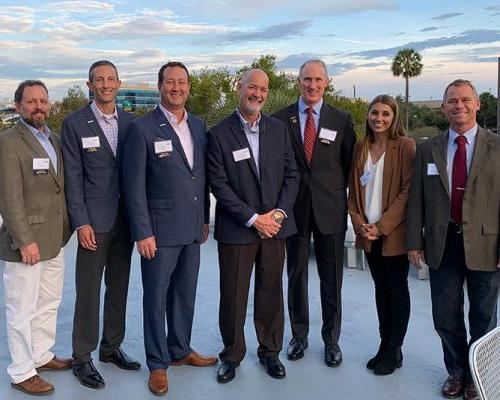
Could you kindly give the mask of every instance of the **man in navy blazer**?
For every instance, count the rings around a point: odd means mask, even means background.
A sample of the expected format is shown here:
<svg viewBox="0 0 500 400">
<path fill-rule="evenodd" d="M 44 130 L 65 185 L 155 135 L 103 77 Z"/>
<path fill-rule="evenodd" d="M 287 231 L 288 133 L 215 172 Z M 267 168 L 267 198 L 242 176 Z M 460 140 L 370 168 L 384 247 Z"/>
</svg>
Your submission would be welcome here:
<svg viewBox="0 0 500 400">
<path fill-rule="evenodd" d="M 213 194 L 217 198 L 214 235 L 218 243 L 220 274 L 220 297 L 219 324 L 224 346 L 220 356 L 222 363 L 218 370 L 217 379 L 220 384 L 231 381 L 235 375 L 235 369 L 243 359 L 246 351 L 244 327 L 251 273 L 255 262 L 254 321 L 259 345 L 257 353 L 269 376 L 279 379 L 285 378 L 287 372 L 278 357 L 282 347 L 284 324 L 282 278 L 285 250 L 285 238 L 297 232 L 292 209 L 298 189 L 299 179 L 292 148 L 285 126 L 281 121 L 264 115 L 260 112 L 267 98 L 269 79 L 262 70 L 249 70 L 238 84 L 239 105 L 236 111 L 209 131 L 207 158 L 208 175 Z"/>
<path fill-rule="evenodd" d="M 141 262 L 143 289 L 144 336 L 147 364 L 150 371 L 149 388 L 155 395 L 165 395 L 168 389 L 166 369 L 171 365 L 185 365 L 202 366 L 215 365 L 217 357 L 206 357 L 199 354 L 190 347 L 190 343 L 200 256 L 200 243 L 205 242 L 208 236 L 209 203 L 205 175 L 205 161 L 206 129 L 203 121 L 185 110 L 185 104 L 189 94 L 189 72 L 181 62 L 169 62 L 161 67 L 158 74 L 158 86 L 161 102 L 157 108 L 132 123 L 124 155 L 125 201 L 130 218 L 132 236 L 142 257 Z M 168 337 L 165 331 L 165 314 L 168 327 Z"/>
<path fill-rule="evenodd" d="M 125 335 L 126 306 L 130 269 L 130 262 L 133 245 L 130 236 L 130 230 L 121 198 L 120 166 L 123 148 L 129 125 L 135 116 L 118 110 L 115 101 L 120 82 L 116 66 L 108 60 L 94 62 L 89 70 L 88 88 L 94 93 L 94 100 L 65 119 L 62 126 L 62 149 L 66 167 L 65 172 L 67 205 L 72 228 L 76 229 L 79 243 L 76 264 L 76 298 L 73 331 L 73 373 L 83 385 L 93 388 L 104 387 L 104 380 L 92 363 L 91 352 L 96 349 L 99 337 L 99 315 L 101 283 L 103 272 L 106 288 L 104 302 L 103 331 L 99 349 L 99 361 L 113 363 L 122 369 L 131 370 L 140 369 L 140 364 L 126 355 L 120 347 Z"/>
</svg>

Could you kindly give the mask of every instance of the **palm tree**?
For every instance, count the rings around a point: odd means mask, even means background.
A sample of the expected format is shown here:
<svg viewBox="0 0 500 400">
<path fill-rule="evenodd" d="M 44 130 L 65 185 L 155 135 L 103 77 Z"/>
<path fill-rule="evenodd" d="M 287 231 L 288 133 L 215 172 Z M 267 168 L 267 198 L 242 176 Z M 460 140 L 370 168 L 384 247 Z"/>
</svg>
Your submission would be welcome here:
<svg viewBox="0 0 500 400">
<path fill-rule="evenodd" d="M 392 62 L 391 69 L 395 77 L 403 76 L 405 79 L 405 127 L 408 132 L 409 120 L 409 79 L 420 75 L 423 68 L 422 57 L 416 50 L 409 48 L 404 48 L 397 53 Z"/>
</svg>

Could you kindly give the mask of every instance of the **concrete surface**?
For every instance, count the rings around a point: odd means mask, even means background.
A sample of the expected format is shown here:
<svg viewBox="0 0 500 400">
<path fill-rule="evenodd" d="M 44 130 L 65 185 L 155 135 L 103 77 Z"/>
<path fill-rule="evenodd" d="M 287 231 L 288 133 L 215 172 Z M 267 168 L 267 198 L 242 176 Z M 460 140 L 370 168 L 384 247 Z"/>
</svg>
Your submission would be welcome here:
<svg viewBox="0 0 500 400">
<path fill-rule="evenodd" d="M 168 370 L 170 387 L 167 398 L 178 400 L 203 399 L 208 400 L 243 399 L 290 399 L 341 399 L 345 400 L 370 399 L 380 400 L 391 399 L 441 399 L 440 387 L 447 375 L 443 365 L 440 343 L 432 325 L 430 303 L 429 282 L 418 280 L 416 271 L 411 271 L 410 286 L 412 305 L 410 324 L 405 345 L 403 367 L 390 376 L 378 377 L 365 368 L 366 361 L 376 352 L 378 344 L 377 327 L 373 285 L 368 270 L 344 269 L 343 304 L 344 313 L 342 334 L 340 343 L 344 357 L 343 364 L 337 368 L 329 368 L 324 365 L 320 325 L 319 283 L 314 260 L 311 261 L 310 296 L 311 326 L 309 340 L 310 346 L 302 360 L 295 362 L 288 361 L 283 351 L 281 358 L 287 369 L 287 379 L 278 381 L 266 375 L 256 356 L 256 342 L 252 319 L 253 303 L 249 302 L 246 329 L 248 353 L 232 382 L 222 385 L 215 381 L 217 368 L 172 367 Z M 126 338 L 123 347 L 127 353 L 141 361 L 143 368 L 139 371 L 122 371 L 112 365 L 94 362 L 106 381 L 106 388 L 99 390 L 84 388 L 69 371 L 54 373 L 44 372 L 42 376 L 55 385 L 55 393 L 46 398 L 56 400 L 118 399 L 123 400 L 156 399 L 148 390 L 142 336 L 142 291 L 138 255 L 134 254 L 129 296 Z M 194 349 L 205 354 L 217 354 L 222 346 L 218 328 L 218 273 L 216 245 L 212 238 L 203 248 L 192 342 Z M 66 271 L 63 301 L 59 310 L 57 340 L 54 350 L 56 354 L 67 358 L 71 353 L 71 336 L 74 301 L 74 271 L 76 244 L 74 236 L 66 251 Z M 0 290 L 0 400 L 16 400 L 30 398 L 11 388 L 6 371 L 9 359 L 5 330 L 5 312 L 2 279 Z M 290 338 L 290 331 L 287 320 L 284 349 Z"/>
</svg>

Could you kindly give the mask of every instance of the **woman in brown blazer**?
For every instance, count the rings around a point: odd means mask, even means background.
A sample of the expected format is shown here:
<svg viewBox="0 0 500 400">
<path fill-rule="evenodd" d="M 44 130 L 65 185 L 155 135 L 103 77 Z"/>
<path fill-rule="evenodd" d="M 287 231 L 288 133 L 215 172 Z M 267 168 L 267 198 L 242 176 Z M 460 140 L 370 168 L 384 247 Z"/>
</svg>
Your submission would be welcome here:
<svg viewBox="0 0 500 400">
<path fill-rule="evenodd" d="M 410 312 L 410 299 L 407 280 L 409 269 L 405 243 L 406 233 L 406 210 L 414 156 L 416 146 L 412 139 L 405 137 L 405 132 L 401 122 L 397 103 L 391 96 L 379 95 L 370 103 L 366 124 L 366 134 L 361 142 L 356 143 L 349 185 L 348 207 L 356 237 L 356 246 L 364 250 L 375 286 L 375 296 L 381 342 L 377 354 L 367 362 L 367 369 L 373 369 L 376 375 L 385 375 L 393 373 L 395 369 L 401 367 L 403 358 L 401 349 L 408 324 Z"/>
</svg>

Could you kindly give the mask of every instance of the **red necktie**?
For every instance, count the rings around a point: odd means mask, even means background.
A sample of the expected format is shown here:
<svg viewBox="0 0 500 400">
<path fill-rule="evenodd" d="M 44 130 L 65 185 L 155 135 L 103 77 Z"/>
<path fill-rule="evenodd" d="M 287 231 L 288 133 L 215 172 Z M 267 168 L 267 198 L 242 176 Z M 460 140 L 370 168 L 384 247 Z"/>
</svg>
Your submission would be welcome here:
<svg viewBox="0 0 500 400">
<path fill-rule="evenodd" d="M 462 206 L 464 193 L 467 180 L 466 150 L 467 138 L 462 135 L 460 135 L 455 138 L 455 142 L 458 146 L 453 159 L 451 201 L 451 217 L 455 223 L 462 223 Z"/>
<path fill-rule="evenodd" d="M 307 160 L 310 164 L 311 161 L 317 134 L 316 132 L 316 128 L 314 119 L 313 114 L 314 111 L 312 107 L 308 107 L 307 110 L 308 115 L 306 120 L 304 134 L 304 149 Z"/>
</svg>

